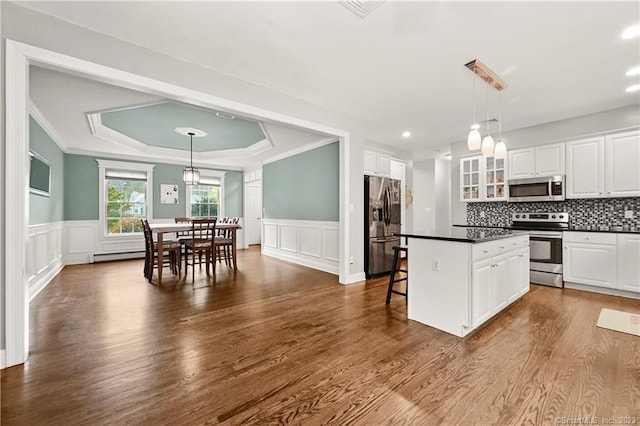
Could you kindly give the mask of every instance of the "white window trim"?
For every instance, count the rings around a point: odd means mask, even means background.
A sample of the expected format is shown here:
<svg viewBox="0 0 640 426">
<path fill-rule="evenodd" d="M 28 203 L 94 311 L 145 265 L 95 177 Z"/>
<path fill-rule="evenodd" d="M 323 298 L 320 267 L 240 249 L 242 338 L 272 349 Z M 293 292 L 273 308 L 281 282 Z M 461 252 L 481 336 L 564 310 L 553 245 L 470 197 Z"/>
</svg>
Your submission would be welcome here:
<svg viewBox="0 0 640 426">
<path fill-rule="evenodd" d="M 226 171 L 202 170 L 201 168 L 200 173 L 200 177 L 216 178 L 220 179 L 219 195 L 218 212 L 218 217 L 224 217 L 224 186 Z M 191 218 L 191 208 L 190 201 L 192 193 L 192 185 L 186 185 L 185 210 L 185 217 Z"/>
<path fill-rule="evenodd" d="M 107 169 L 114 169 L 138 171 L 146 172 L 147 178 L 147 219 L 153 219 L 153 170 L 156 165 L 140 163 L 112 161 L 108 160 L 96 159 L 99 169 L 99 209 L 100 235 L 99 239 L 104 240 L 111 240 L 116 238 L 121 239 L 139 239 L 141 234 L 123 235 L 108 235 L 106 232 L 106 214 L 105 197 L 106 183 L 105 174 Z"/>
</svg>

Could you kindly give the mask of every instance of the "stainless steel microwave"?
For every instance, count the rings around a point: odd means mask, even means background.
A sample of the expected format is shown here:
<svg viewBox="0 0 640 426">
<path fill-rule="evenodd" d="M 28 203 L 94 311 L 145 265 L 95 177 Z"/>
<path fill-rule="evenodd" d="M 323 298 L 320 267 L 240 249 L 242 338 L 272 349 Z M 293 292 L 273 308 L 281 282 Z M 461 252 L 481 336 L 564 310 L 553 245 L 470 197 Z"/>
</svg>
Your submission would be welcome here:
<svg viewBox="0 0 640 426">
<path fill-rule="evenodd" d="M 565 188 L 564 175 L 552 176 L 508 180 L 509 193 L 509 202 L 558 201 L 565 200 Z"/>
</svg>

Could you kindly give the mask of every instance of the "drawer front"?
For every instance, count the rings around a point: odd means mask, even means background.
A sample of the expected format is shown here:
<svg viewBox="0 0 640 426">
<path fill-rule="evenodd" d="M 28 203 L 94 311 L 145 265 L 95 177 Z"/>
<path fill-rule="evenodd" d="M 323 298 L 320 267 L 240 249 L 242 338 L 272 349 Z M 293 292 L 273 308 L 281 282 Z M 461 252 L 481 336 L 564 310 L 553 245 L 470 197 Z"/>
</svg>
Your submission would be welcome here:
<svg viewBox="0 0 640 426">
<path fill-rule="evenodd" d="M 613 245 L 617 245 L 617 237 L 615 233 L 582 232 L 563 232 L 563 238 L 564 242 L 587 243 Z"/>
<path fill-rule="evenodd" d="M 529 245 L 528 236 L 519 236 L 521 237 L 508 238 L 472 245 L 472 257 L 473 261 L 480 260 L 499 255 L 514 250 L 526 247 Z"/>
</svg>

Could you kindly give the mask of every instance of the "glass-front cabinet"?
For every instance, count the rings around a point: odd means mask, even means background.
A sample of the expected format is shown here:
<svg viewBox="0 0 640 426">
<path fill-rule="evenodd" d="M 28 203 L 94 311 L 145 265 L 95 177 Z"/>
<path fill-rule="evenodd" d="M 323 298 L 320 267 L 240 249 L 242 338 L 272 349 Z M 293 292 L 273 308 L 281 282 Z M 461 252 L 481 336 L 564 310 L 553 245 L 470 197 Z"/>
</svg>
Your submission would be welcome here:
<svg viewBox="0 0 640 426">
<path fill-rule="evenodd" d="M 494 156 L 485 156 L 480 155 L 460 159 L 460 197 L 461 201 L 473 202 L 474 201 L 506 201 L 508 198 L 508 187 L 506 183 L 507 172 L 505 159 L 495 159 Z"/>
<path fill-rule="evenodd" d="M 482 156 L 472 157 L 464 158 L 460 160 L 461 180 L 461 201 L 480 201 L 481 196 L 480 187 L 480 179 L 481 175 L 480 169 Z"/>
<path fill-rule="evenodd" d="M 486 180 L 484 184 L 485 191 L 484 192 L 485 201 L 503 201 L 507 199 L 507 186 L 505 180 L 506 180 L 505 159 L 497 159 L 492 156 L 488 156 L 484 158 Z"/>
</svg>

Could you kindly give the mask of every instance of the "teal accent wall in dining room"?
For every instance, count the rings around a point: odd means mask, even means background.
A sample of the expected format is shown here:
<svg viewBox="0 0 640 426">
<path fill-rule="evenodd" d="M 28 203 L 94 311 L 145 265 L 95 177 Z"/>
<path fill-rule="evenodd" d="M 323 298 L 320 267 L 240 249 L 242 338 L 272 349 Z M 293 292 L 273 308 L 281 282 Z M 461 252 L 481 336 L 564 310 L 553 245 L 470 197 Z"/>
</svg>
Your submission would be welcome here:
<svg viewBox="0 0 640 426">
<path fill-rule="evenodd" d="M 265 218 L 280 219 L 333 221 L 339 221 L 339 144 L 336 142 L 268 164 L 263 165 L 263 205 Z"/>
<path fill-rule="evenodd" d="M 29 120 L 29 146 L 31 151 L 38 154 L 42 158 L 48 162 L 51 167 L 50 196 L 29 193 L 29 224 L 32 225 L 57 222 L 64 220 L 64 153 L 40 125 L 30 115 Z"/>
<path fill-rule="evenodd" d="M 71 154 L 65 154 L 64 159 L 65 175 L 64 220 L 99 220 L 99 208 L 98 189 L 99 181 L 97 157 Z M 182 175 L 184 166 L 158 163 L 147 163 L 155 165 L 153 175 L 153 219 L 168 219 L 186 216 L 186 186 L 182 179 Z M 243 173 L 238 171 L 227 171 L 225 175 L 224 195 L 225 209 L 225 215 L 242 217 L 243 209 Z M 178 192 L 179 204 L 161 204 L 160 184 L 177 184 L 179 188 Z M 114 161 L 123 161 L 119 159 L 101 158 Z"/>
</svg>

